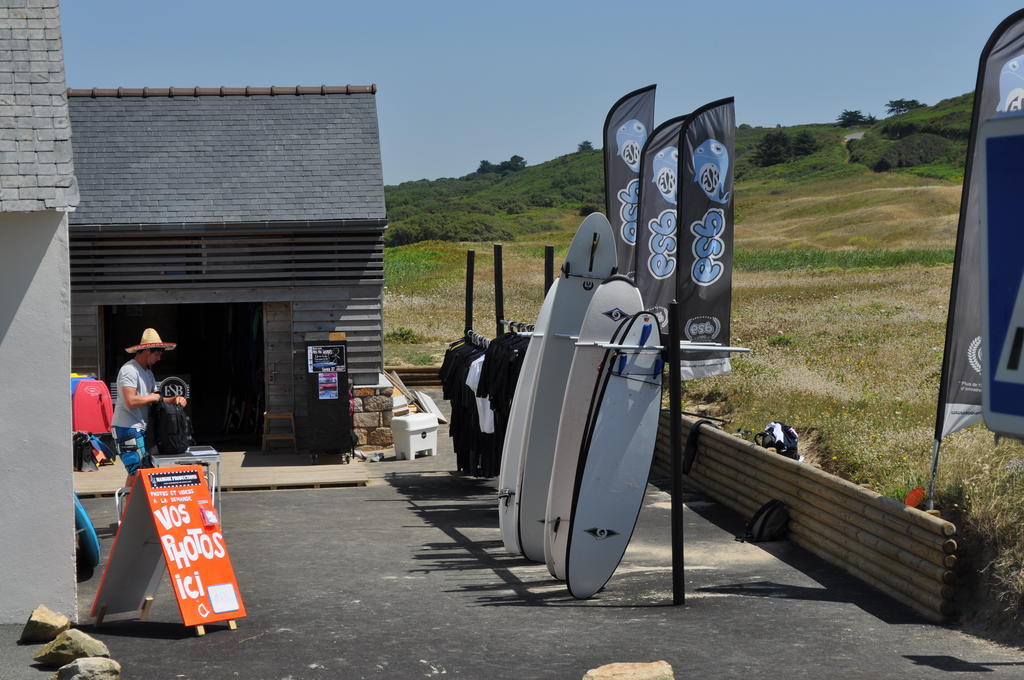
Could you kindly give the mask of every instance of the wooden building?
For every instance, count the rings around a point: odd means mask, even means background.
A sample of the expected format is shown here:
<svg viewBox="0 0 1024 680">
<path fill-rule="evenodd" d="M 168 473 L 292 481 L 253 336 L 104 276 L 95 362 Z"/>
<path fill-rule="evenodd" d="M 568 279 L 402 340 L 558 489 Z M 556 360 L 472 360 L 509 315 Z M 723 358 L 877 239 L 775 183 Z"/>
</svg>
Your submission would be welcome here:
<svg viewBox="0 0 1024 680">
<path fill-rule="evenodd" d="M 136 343 L 143 328 L 155 327 L 165 339 L 179 343 L 156 367 L 156 374 L 184 376 L 191 384 L 194 428 L 206 439 L 255 437 L 263 411 L 295 413 L 301 446 L 311 376 L 306 371 L 305 340 L 337 330 L 347 333 L 349 375 L 362 392 L 377 384 L 382 365 L 383 238 L 386 220 L 374 86 L 68 90 L 74 158 L 82 201 L 70 220 L 72 369 L 112 381 L 127 356 L 123 348 Z"/>
</svg>

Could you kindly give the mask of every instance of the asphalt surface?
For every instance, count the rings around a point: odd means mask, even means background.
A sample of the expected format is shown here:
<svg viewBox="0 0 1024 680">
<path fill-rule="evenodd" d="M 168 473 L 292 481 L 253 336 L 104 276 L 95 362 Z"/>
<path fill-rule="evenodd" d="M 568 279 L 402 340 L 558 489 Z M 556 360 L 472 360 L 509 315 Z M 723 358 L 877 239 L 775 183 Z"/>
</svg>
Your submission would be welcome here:
<svg viewBox="0 0 1024 680">
<path fill-rule="evenodd" d="M 442 429 L 438 457 L 377 464 L 374 484 L 364 488 L 225 493 L 222 524 L 248 613 L 235 631 L 213 624 L 202 638 L 182 626 L 166 577 L 148 621 L 113 622 L 96 629 L 85 620 L 102 572 L 79 584 L 81 628 L 105 642 L 129 678 L 181 680 L 462 677 L 475 679 L 580 678 L 588 669 L 616 661 L 669 661 L 678 678 L 821 678 L 826 672 L 840 678 L 956 678 L 991 672 L 989 677 L 1024 678 L 1024 653 L 925 622 L 910 610 L 787 542 L 753 545 L 734 541 L 744 519 L 695 493 L 686 495 L 685 530 L 686 605 L 672 606 L 669 495 L 651 485 L 631 545 L 619 570 L 603 591 L 588 601 L 577 601 L 540 566 L 504 552 L 497 525 L 495 482 L 457 475 L 447 435 Z M 36 646 L 17 646 L 20 624 L 0 626 L 0 679 L 47 678 L 54 671 L 31 666 Z M 104 560 L 112 542 L 113 503 L 109 498 L 82 501 L 100 530 Z"/>
</svg>

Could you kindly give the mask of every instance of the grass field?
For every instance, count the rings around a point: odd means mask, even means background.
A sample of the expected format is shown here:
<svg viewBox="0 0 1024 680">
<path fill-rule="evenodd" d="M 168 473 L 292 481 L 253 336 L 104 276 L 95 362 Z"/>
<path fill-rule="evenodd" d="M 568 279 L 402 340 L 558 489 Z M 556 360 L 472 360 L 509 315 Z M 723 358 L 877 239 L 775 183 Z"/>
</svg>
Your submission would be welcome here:
<svg viewBox="0 0 1024 680">
<path fill-rule="evenodd" d="M 771 420 L 784 420 L 801 432 L 803 452 L 824 468 L 901 500 L 910 489 L 928 484 L 960 186 L 906 174 L 864 173 L 796 185 L 773 179 L 744 183 L 738 187 L 732 342 L 753 348 L 752 354 L 734 359 L 732 374 L 686 383 L 684 401 L 729 418 L 728 430 L 758 431 Z M 964 592 L 990 592 L 987 598 L 973 597 L 965 610 L 980 622 L 995 609 L 1003 632 L 1017 624 L 1024 602 L 1024 510 L 1016 495 L 1024 478 L 1024 448 L 1010 441 L 996 445 L 987 430 L 976 426 L 946 439 L 937 482 L 937 506 L 960 527 L 962 573 L 972 578 Z M 424 242 L 386 250 L 385 351 L 387 364 L 438 364 L 447 343 L 461 336 L 463 329 L 466 249 L 476 250 L 474 328 L 490 337 L 495 333 L 492 243 Z M 555 245 L 558 267 L 580 217 L 550 215 L 558 229 L 527 234 L 503 246 L 505 313 L 507 319 L 533 321 L 543 297 L 543 245 Z"/>
</svg>

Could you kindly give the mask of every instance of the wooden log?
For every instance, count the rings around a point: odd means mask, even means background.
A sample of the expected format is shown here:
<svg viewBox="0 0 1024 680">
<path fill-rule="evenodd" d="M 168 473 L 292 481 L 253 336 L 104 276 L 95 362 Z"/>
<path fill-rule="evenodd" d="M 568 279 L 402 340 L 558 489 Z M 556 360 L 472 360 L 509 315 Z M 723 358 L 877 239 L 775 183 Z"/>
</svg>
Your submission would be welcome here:
<svg viewBox="0 0 1024 680">
<path fill-rule="evenodd" d="M 790 525 L 800 525 L 827 538 L 832 542 L 862 559 L 874 564 L 892 576 L 883 578 L 888 582 L 892 579 L 908 581 L 929 592 L 934 592 L 949 600 L 953 597 L 953 589 L 949 587 L 953 580 L 952 572 L 936 567 L 928 570 L 924 565 L 912 566 L 888 557 L 855 540 L 850 540 L 848 536 L 828 525 L 799 514 L 793 514 Z M 922 560 L 927 567 L 935 566 Z"/>
<path fill-rule="evenodd" d="M 790 495 L 779 490 L 771 490 L 770 486 L 758 480 L 748 480 L 749 484 L 763 494 L 762 498 L 777 498 L 791 506 L 791 525 L 796 523 L 803 524 L 813 531 L 815 535 L 823 536 L 842 548 L 845 556 L 849 556 L 859 567 L 870 572 L 876 577 L 897 588 L 904 582 L 909 582 L 926 591 L 942 593 L 941 589 L 945 588 L 943 578 L 943 568 L 934 567 L 940 571 L 923 573 L 882 554 L 863 547 L 854 541 L 850 541 L 834 528 L 824 523 L 821 516 L 810 516 L 806 513 L 799 512 Z M 706 461 L 716 477 L 727 479 L 731 477 L 735 487 L 741 486 L 744 481 L 724 466 Z"/>
<path fill-rule="evenodd" d="M 862 568 L 852 560 L 847 559 L 842 550 L 834 547 L 825 539 L 820 539 L 815 533 L 808 530 L 797 522 L 789 537 L 794 543 L 825 560 L 846 570 L 854 576 L 910 607 L 930 620 L 941 621 L 952 613 L 952 606 L 946 602 L 941 593 L 930 593 L 915 586 L 905 586 L 901 589 L 893 585 L 888 578 L 882 579 Z M 742 492 L 740 483 L 721 476 L 714 470 L 706 469 L 699 475 L 704 491 L 710 496 L 748 517 L 760 506 Z"/>
<path fill-rule="evenodd" d="M 823 485 L 866 503 L 873 507 L 901 517 L 914 524 L 929 531 L 949 536 L 956 534 L 956 527 L 952 523 L 933 516 L 819 469 L 769 452 L 765 449 L 737 437 L 713 428 L 702 428 L 701 433 L 701 446 L 712 446 L 722 444 L 718 448 L 734 455 L 738 452 L 747 454 L 756 460 L 771 460 L 773 465 L 786 469 L 802 477 L 813 479 Z M 682 422 L 687 436 L 695 420 L 683 417 Z"/>
<path fill-rule="evenodd" d="M 755 477 L 728 462 L 709 457 L 703 462 L 708 465 L 725 465 L 740 483 L 745 480 L 752 484 L 767 484 L 769 488 L 761 489 L 766 498 L 779 498 L 785 501 L 793 508 L 815 516 L 826 518 L 837 528 L 852 525 L 851 531 L 860 531 L 895 547 L 897 552 L 905 551 L 944 569 L 950 567 L 944 550 L 948 548 L 951 540 L 932 534 L 930 542 L 918 541 L 866 520 L 855 512 L 829 503 L 826 499 L 802 489 L 788 486 L 785 481 L 768 474 L 760 474 Z"/>
<path fill-rule="evenodd" d="M 705 468 L 698 477 L 698 481 L 704 490 L 717 501 L 722 503 L 749 519 L 764 502 L 749 495 L 749 489 L 743 485 L 730 478 L 721 475 L 714 469 Z"/>
<path fill-rule="evenodd" d="M 758 479 L 771 483 L 773 487 L 772 493 L 787 492 L 790 505 L 797 505 L 796 498 L 812 506 L 821 512 L 830 514 L 845 522 L 852 524 L 864 531 L 944 568 L 951 568 L 955 562 L 955 556 L 947 554 L 956 550 L 956 543 L 951 539 L 923 531 L 912 525 L 903 526 L 905 533 L 890 529 L 887 525 L 865 519 L 860 509 L 836 504 L 819 493 L 820 489 L 811 482 L 779 477 L 770 466 L 757 466 L 758 475 L 751 475 L 749 469 L 743 469 L 743 463 L 730 458 L 717 456 L 710 449 L 703 462 L 719 462 L 738 472 L 738 479 Z M 796 488 L 790 484 L 794 481 L 799 481 L 800 485 Z"/>
<path fill-rule="evenodd" d="M 920 592 L 913 586 L 905 583 L 903 589 L 897 589 L 845 559 L 842 549 L 821 537 L 809 537 L 806 527 L 797 524 L 791 531 L 791 537 L 796 543 L 827 560 L 844 568 L 856 577 L 909 606 L 933 621 L 942 621 L 953 614 L 955 610 L 951 602 L 941 597 Z"/>
<path fill-rule="evenodd" d="M 833 493 L 830 487 L 819 484 L 817 479 L 791 473 L 793 469 L 777 465 L 771 457 L 775 454 L 767 454 L 770 458 L 739 455 L 719 442 L 701 449 L 700 453 L 714 456 L 739 464 L 784 479 L 787 485 L 799 486 L 834 504 L 842 505 L 874 521 L 880 522 L 896 532 L 906 534 L 926 544 L 931 544 L 934 536 L 953 536 L 943 533 L 939 534 L 921 526 L 918 522 L 906 521 L 908 516 L 902 513 L 895 514 L 874 504 L 869 496 L 855 496 Z M 790 462 L 799 466 L 805 465 L 777 456 L 778 462 Z M 929 516 L 925 512 L 915 511 L 919 514 Z M 956 548 L 953 542 L 950 552 Z M 954 528 L 952 523 L 944 522 Z"/>
</svg>

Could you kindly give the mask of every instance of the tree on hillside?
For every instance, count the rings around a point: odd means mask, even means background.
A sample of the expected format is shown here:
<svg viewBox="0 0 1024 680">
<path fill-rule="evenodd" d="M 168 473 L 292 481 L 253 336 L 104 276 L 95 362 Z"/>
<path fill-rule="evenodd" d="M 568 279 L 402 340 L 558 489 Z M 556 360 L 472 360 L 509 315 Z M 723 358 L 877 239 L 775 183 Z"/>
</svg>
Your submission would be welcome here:
<svg viewBox="0 0 1024 680">
<path fill-rule="evenodd" d="M 787 133 L 782 128 L 778 128 L 765 135 L 759 143 L 754 153 L 755 162 L 761 167 L 777 164 L 787 161 L 792 155 L 791 141 Z"/>
<path fill-rule="evenodd" d="M 837 119 L 837 122 L 843 127 L 848 127 L 865 124 L 871 121 L 868 116 L 867 118 L 860 110 L 843 110 Z"/>
<path fill-rule="evenodd" d="M 518 155 L 513 155 L 510 159 L 499 164 L 499 172 L 505 173 L 518 171 L 524 169 L 527 164 L 524 158 Z"/>
<path fill-rule="evenodd" d="M 916 99 L 899 99 L 888 101 L 886 105 L 886 111 L 889 116 L 898 115 L 905 113 L 918 108 L 923 108 L 927 106 Z"/>
<path fill-rule="evenodd" d="M 509 160 L 496 164 L 490 162 L 483 159 L 475 173 L 479 174 L 498 173 L 503 175 L 524 169 L 527 165 L 525 159 L 521 156 L 517 155 L 513 155 Z"/>
<path fill-rule="evenodd" d="M 806 130 L 799 132 L 793 137 L 791 147 L 793 155 L 798 157 L 808 155 L 814 152 L 818 149 L 818 143 L 813 134 Z"/>
<path fill-rule="evenodd" d="M 593 151 L 594 149 L 593 144 L 588 140 L 584 140 L 578 145 L 577 152 Z"/>
</svg>

